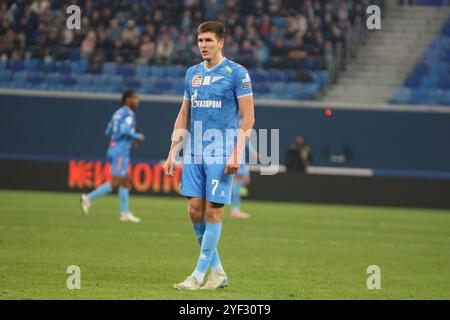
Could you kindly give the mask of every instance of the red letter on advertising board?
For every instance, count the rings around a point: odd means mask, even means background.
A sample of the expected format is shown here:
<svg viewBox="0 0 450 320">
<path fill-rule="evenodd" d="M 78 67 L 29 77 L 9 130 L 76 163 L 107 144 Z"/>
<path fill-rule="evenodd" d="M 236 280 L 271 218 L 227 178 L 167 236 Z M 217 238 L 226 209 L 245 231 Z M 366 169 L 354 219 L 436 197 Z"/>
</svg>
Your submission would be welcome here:
<svg viewBox="0 0 450 320">
<path fill-rule="evenodd" d="M 111 181 L 111 178 L 110 163 L 106 163 L 104 164 L 100 161 L 96 161 L 95 163 L 94 186 L 97 187 L 103 183 L 107 181 Z"/>
<path fill-rule="evenodd" d="M 74 188 L 76 187 L 80 189 L 87 188 L 92 188 L 92 178 L 93 174 L 92 172 L 93 166 L 92 162 L 79 161 L 71 160 L 69 163 L 69 187 Z"/>
<path fill-rule="evenodd" d="M 152 173 L 149 164 L 145 163 L 139 163 L 134 166 L 132 177 L 132 181 L 135 189 L 140 192 L 144 192 L 149 190 L 150 188 L 152 177 Z"/>
</svg>

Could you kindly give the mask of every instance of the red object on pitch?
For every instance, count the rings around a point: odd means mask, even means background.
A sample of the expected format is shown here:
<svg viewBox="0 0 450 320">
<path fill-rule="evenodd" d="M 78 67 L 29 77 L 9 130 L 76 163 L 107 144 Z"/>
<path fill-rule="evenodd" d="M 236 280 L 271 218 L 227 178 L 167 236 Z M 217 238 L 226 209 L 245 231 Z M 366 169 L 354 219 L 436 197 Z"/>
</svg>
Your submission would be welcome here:
<svg viewBox="0 0 450 320">
<path fill-rule="evenodd" d="M 327 117 L 328 117 L 332 116 L 332 112 L 333 113 L 331 109 L 329 108 L 325 109 L 325 112 L 324 112 Z"/>
</svg>

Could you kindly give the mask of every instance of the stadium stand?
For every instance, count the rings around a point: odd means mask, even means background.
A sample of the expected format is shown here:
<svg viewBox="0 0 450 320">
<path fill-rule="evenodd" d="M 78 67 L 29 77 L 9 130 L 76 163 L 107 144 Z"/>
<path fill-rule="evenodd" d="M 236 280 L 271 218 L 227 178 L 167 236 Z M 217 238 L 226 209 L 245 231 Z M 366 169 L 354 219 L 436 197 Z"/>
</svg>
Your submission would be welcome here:
<svg viewBox="0 0 450 320">
<path fill-rule="evenodd" d="M 127 88 L 132 88 L 144 94 L 182 94 L 186 66 L 200 60 L 195 41 L 195 27 L 205 19 L 215 19 L 225 22 L 228 31 L 225 56 L 247 66 L 254 81 L 254 89 L 260 98 L 292 99 L 307 100 L 319 98 L 330 79 L 330 66 L 339 47 L 349 46 L 354 27 L 362 23 L 366 1 L 339 0 L 297 1 L 284 0 L 256 1 L 218 0 L 214 1 L 192 0 L 151 1 L 135 0 L 74 0 L 69 3 L 79 5 L 82 13 L 81 30 L 69 31 L 65 26 L 67 3 L 59 0 L 19 0 L 1 2 L 0 10 L 0 87 L 44 90 L 82 91 L 99 92 L 120 92 Z"/>
<path fill-rule="evenodd" d="M 441 31 L 441 35 L 434 38 L 431 47 L 425 50 L 420 61 L 415 66 L 412 72 L 408 75 L 404 81 L 403 86 L 397 89 L 394 96 L 391 100 L 392 103 L 403 104 L 450 105 L 450 14 L 448 19 Z"/>
</svg>

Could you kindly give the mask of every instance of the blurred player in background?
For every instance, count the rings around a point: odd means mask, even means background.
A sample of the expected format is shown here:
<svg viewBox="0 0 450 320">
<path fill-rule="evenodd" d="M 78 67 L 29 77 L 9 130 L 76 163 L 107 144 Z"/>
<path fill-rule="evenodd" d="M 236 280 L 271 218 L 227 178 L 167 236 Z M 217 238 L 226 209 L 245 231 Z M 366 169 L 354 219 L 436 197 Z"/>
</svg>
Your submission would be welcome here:
<svg viewBox="0 0 450 320">
<path fill-rule="evenodd" d="M 234 176 L 233 182 L 231 202 L 231 217 L 241 219 L 246 219 L 250 218 L 250 214 L 240 210 L 240 206 L 242 197 L 246 197 L 248 194 L 248 188 L 251 182 L 249 166 L 243 157 L 243 163 L 240 165 L 238 173 Z M 249 141 L 245 147 L 246 153 L 250 158 L 250 153 L 252 153 L 257 157 L 254 159 L 258 159 L 258 154 L 253 148 Z"/>
<path fill-rule="evenodd" d="M 139 105 L 139 98 L 137 93 L 131 89 L 122 93 L 122 107 L 115 112 L 107 127 L 105 134 L 110 140 L 110 144 L 107 152 L 108 160 L 111 164 L 111 168 L 112 180 L 101 185 L 96 189 L 88 194 L 81 194 L 81 209 L 84 214 L 88 214 L 89 208 L 92 200 L 109 193 L 114 189 L 118 189 L 119 200 L 120 204 L 120 221 L 137 223 L 141 220 L 129 211 L 129 191 L 131 187 L 131 182 L 128 173 L 128 165 L 130 161 L 130 151 L 131 147 L 136 147 L 138 142 L 144 142 L 144 134 L 135 132 L 136 120 L 134 111 Z"/>
<path fill-rule="evenodd" d="M 194 146 L 194 150 L 188 150 L 183 163 L 180 194 L 188 199 L 188 210 L 196 237 L 201 246 L 200 255 L 194 272 L 182 282 L 175 285 L 176 289 L 193 290 L 201 289 L 210 290 L 225 287 L 228 283 L 228 278 L 223 268 L 217 249 L 221 233 L 224 204 L 230 204 L 233 174 L 237 173 L 248 135 L 254 124 L 254 115 L 253 96 L 250 79 L 247 70 L 242 66 L 225 58 L 221 53 L 224 45 L 225 29 L 221 22 L 209 21 L 201 24 L 198 29 L 198 46 L 204 61 L 188 69 L 186 73 L 184 100 L 174 126 L 174 133 L 189 129 L 191 138 L 195 141 L 195 130 L 199 130 L 201 135 L 207 131 L 219 131 L 226 142 L 219 150 L 215 149 L 214 156 L 207 155 L 206 147 L 210 144 L 208 140 Z M 178 139 L 173 137 L 164 172 L 170 176 L 174 174 L 174 162 L 178 146 L 184 139 L 182 135 Z M 225 139 L 227 129 L 238 130 L 237 139 Z M 211 272 L 205 285 L 200 288 L 209 267 L 211 267 Z M 242 123 L 239 128 L 239 112 L 242 116 Z M 214 157 L 218 162 L 208 163 Z M 200 122 L 201 130 L 195 128 Z M 188 164 L 186 158 L 191 160 Z"/>
</svg>

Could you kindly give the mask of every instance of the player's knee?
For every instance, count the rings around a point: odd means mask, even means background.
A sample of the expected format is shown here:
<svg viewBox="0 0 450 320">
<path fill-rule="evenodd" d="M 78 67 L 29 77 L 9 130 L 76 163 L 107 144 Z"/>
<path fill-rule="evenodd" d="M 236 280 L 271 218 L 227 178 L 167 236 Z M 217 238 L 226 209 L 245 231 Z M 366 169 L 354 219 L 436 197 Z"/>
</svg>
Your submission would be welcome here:
<svg viewBox="0 0 450 320">
<path fill-rule="evenodd" d="M 188 207 L 188 213 L 193 223 L 199 223 L 201 222 L 203 217 L 202 216 L 203 214 L 200 206 L 193 204 L 189 204 Z"/>
<path fill-rule="evenodd" d="M 219 205 L 221 206 L 208 206 L 207 210 L 206 208 L 205 218 L 207 222 L 212 223 L 220 223 L 222 222 L 223 210 L 223 205 Z"/>
<path fill-rule="evenodd" d="M 120 177 L 113 176 L 111 180 L 111 184 L 113 188 L 114 189 L 118 189 L 120 186 Z"/>
</svg>

